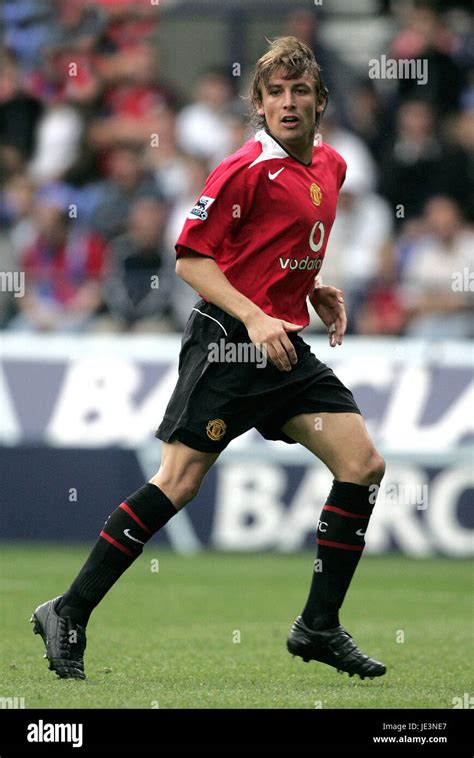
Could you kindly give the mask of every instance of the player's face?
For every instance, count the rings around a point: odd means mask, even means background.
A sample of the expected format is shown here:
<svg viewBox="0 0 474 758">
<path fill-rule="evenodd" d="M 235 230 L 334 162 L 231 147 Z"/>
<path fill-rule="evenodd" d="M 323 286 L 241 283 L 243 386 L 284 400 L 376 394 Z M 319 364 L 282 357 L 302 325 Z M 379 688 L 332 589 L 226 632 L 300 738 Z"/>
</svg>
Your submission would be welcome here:
<svg viewBox="0 0 474 758">
<path fill-rule="evenodd" d="M 316 105 L 315 83 L 308 73 L 297 79 L 287 79 L 283 78 L 285 72 L 277 70 L 270 79 L 268 86 L 262 85 L 262 101 L 258 110 L 259 115 L 264 116 L 269 130 L 289 151 L 306 161 L 311 158 L 315 127 L 316 112 L 322 111 L 324 105 Z"/>
</svg>

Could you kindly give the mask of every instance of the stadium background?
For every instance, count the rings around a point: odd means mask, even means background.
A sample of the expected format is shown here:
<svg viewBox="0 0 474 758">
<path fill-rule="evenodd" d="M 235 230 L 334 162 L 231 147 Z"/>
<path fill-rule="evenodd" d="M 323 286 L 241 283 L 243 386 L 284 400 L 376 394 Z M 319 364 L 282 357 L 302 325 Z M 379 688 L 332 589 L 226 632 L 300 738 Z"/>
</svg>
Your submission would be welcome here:
<svg viewBox="0 0 474 758">
<path fill-rule="evenodd" d="M 349 167 L 322 273 L 325 281 L 345 289 L 350 327 L 343 347 L 332 351 L 314 319 L 304 334 L 314 350 L 352 388 L 388 468 L 367 539 L 366 569 L 388 579 L 420 576 L 411 559 L 426 559 L 426 587 L 435 565 L 428 559 L 442 555 L 448 593 L 455 593 L 462 560 L 472 555 L 473 431 L 472 335 L 474 88 L 472 19 L 467 2 L 429 3 L 365 0 L 312 2 L 103 0 L 91 3 L 56 0 L 4 0 L 0 77 L 0 251 L 2 278 L 0 296 L 1 349 L 0 388 L 3 543 L 12 562 L 5 570 L 4 591 L 16 593 L 13 569 L 32 585 L 43 558 L 77 542 L 75 563 L 68 562 L 53 591 L 62 591 L 109 513 L 158 468 L 161 443 L 153 437 L 176 379 L 180 336 L 197 295 L 174 275 L 174 241 L 211 168 L 251 136 L 244 99 L 252 66 L 266 48 L 265 38 L 291 32 L 312 44 L 330 91 L 330 103 L 321 127 L 322 137 L 340 151 Z M 299 446 L 271 443 L 250 432 L 230 445 L 208 474 L 195 501 L 153 538 L 148 556 L 161 556 L 161 549 L 192 556 L 202 551 L 257 552 L 299 554 L 311 565 L 317 516 L 330 485 L 330 474 Z M 382 58 L 427 60 L 428 81 L 369 74 Z M 34 595 L 38 602 L 48 597 L 38 585 Z"/>
</svg>

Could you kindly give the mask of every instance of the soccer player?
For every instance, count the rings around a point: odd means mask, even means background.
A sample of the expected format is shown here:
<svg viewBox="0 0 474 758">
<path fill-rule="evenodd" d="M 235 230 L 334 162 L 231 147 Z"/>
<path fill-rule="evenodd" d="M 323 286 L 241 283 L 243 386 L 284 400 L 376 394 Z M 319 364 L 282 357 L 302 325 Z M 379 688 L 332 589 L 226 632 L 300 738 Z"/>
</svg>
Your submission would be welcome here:
<svg viewBox="0 0 474 758">
<path fill-rule="evenodd" d="M 327 91 L 311 49 L 292 36 L 276 39 L 257 63 L 252 86 L 251 104 L 259 128 L 254 138 L 212 171 L 177 240 L 177 274 L 201 294 L 186 325 L 179 360 L 179 378 L 156 436 L 163 441 L 161 466 L 155 476 L 118 506 L 109 517 L 83 567 L 66 593 L 39 606 L 33 613 L 34 631 L 43 637 L 50 667 L 61 677 L 84 679 L 85 630 L 90 614 L 121 575 L 142 552 L 144 543 L 195 496 L 207 471 L 230 441 L 254 426 L 267 439 L 302 444 L 328 467 L 335 479 L 318 523 L 316 560 L 306 604 L 289 631 L 287 650 L 307 661 L 313 659 L 362 678 L 384 675 L 385 665 L 363 654 L 339 620 L 339 611 L 365 546 L 364 539 L 385 465 L 371 441 L 353 395 L 326 365 L 319 361 L 299 334 L 308 324 L 307 296 L 328 330 L 330 346 L 341 345 L 346 326 L 343 292 L 317 281 L 346 168 L 343 158 L 326 144 L 314 144 L 316 130 L 327 102 Z M 249 345 L 269 359 L 264 367 L 257 360 L 237 363 L 209 360 L 210 347 L 223 339 L 226 345 Z"/>
</svg>

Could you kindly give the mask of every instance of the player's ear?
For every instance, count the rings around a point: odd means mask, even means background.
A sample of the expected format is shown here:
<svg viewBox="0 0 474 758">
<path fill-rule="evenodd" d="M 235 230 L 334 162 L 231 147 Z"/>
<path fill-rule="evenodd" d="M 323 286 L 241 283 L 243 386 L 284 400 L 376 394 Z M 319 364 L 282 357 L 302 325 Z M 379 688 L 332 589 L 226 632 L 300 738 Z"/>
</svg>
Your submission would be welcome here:
<svg viewBox="0 0 474 758">
<path fill-rule="evenodd" d="M 257 112 L 259 116 L 264 117 L 265 115 L 265 111 L 262 103 L 258 99 L 257 104 Z"/>
</svg>

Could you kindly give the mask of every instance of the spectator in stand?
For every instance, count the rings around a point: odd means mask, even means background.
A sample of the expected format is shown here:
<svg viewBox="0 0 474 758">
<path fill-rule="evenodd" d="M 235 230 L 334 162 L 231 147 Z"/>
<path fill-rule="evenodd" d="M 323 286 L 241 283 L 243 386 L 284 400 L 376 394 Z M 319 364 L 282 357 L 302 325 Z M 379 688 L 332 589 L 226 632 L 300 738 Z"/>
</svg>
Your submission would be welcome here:
<svg viewBox="0 0 474 758">
<path fill-rule="evenodd" d="M 50 32 L 47 42 L 42 48 L 40 62 L 30 74 L 28 81 L 29 90 L 48 103 L 53 104 L 67 100 L 82 106 L 94 105 L 99 95 L 100 83 L 96 70 L 96 57 L 106 20 L 105 15 L 93 5 L 84 3 L 80 0 L 55 0 L 55 13 L 51 19 Z"/>
<path fill-rule="evenodd" d="M 407 320 L 407 314 L 404 308 L 401 294 L 398 285 L 398 273 L 399 267 L 397 263 L 395 237 L 385 243 L 378 252 L 378 269 L 376 275 L 369 283 L 363 298 L 354 315 L 354 330 L 357 335 L 390 335 L 399 336 L 403 333 Z"/>
<path fill-rule="evenodd" d="M 426 102 L 419 100 L 403 102 L 398 109 L 396 124 L 396 131 L 393 144 L 387 151 L 386 157 L 381 167 L 380 191 L 387 199 L 394 210 L 398 206 L 402 206 L 394 218 L 401 224 L 405 220 L 421 215 L 423 207 L 428 198 L 440 192 L 444 167 L 443 160 L 443 147 L 435 129 L 435 117 L 432 107 Z"/>
<path fill-rule="evenodd" d="M 104 46 L 107 50 L 112 51 L 133 47 L 138 43 L 155 32 L 158 25 L 158 18 L 159 4 L 153 3 L 149 0 L 96 0 L 95 4 L 107 17 L 107 27 L 104 34 Z"/>
<path fill-rule="evenodd" d="M 26 163 L 31 157 L 34 151 L 36 130 L 43 110 L 42 102 L 27 93 L 23 85 L 21 72 L 16 54 L 5 48 L 0 53 L 0 175 L 5 176 L 11 173 L 22 171 Z"/>
<path fill-rule="evenodd" d="M 109 266 L 108 275 L 104 283 L 103 294 L 111 318 L 105 317 L 99 320 L 100 328 L 106 330 L 123 330 L 163 332 L 172 330 L 176 325 L 171 316 L 171 309 L 175 279 L 175 261 L 167 254 L 163 241 L 166 213 L 166 207 L 155 199 L 147 197 L 135 201 L 131 208 L 128 216 L 126 233 L 112 240 L 109 247 Z"/>
<path fill-rule="evenodd" d="M 85 115 L 99 107 L 102 87 L 102 83 L 98 64 L 99 60 L 98 51 L 100 47 L 100 33 L 105 20 L 92 9 L 79 7 L 77 0 L 70 6 L 62 0 L 58 10 L 59 15 L 58 23 L 49 45 L 43 50 L 41 63 L 30 75 L 28 81 L 28 89 L 50 105 L 67 102 L 83 110 Z"/>
<path fill-rule="evenodd" d="M 37 201 L 35 208 L 35 219 L 39 233 L 32 245 L 23 252 L 20 263 L 21 270 L 25 272 L 26 290 L 24 297 L 19 299 L 18 305 L 20 312 L 9 324 L 9 328 L 34 331 L 81 331 L 87 328 L 101 303 L 101 279 L 104 271 L 105 257 L 103 239 L 92 233 L 85 233 L 78 228 L 74 220 L 70 219 L 66 210 L 52 195 Z"/>
<path fill-rule="evenodd" d="M 16 272 L 20 270 L 21 252 L 35 240 L 36 230 L 30 214 L 34 196 L 34 186 L 27 176 L 22 174 L 15 174 L 6 181 L 3 190 L 0 194 L 0 267 L 3 272 Z M 8 322 L 17 313 L 18 297 L 11 291 L 2 287 L 0 291 L 0 328 L 4 328 Z"/>
<path fill-rule="evenodd" d="M 39 65 L 41 58 L 41 51 L 50 38 L 53 27 L 52 22 L 54 16 L 55 0 L 4 0 L 0 5 L 0 23 L 3 21 L 5 45 L 15 53 L 21 62 L 22 71 L 30 70 Z"/>
<path fill-rule="evenodd" d="M 229 132 L 230 140 L 230 148 L 231 152 L 235 152 L 249 140 L 255 136 L 255 132 L 249 123 L 248 113 L 244 103 L 236 100 L 230 106 L 226 115 L 226 121 Z"/>
<path fill-rule="evenodd" d="M 31 179 L 25 174 L 15 174 L 6 183 L 0 198 L 0 209 L 1 221 L 5 227 L 5 235 L 11 250 L 12 259 L 18 264 L 22 252 L 33 243 L 36 236 L 36 228 L 32 214 L 35 195 L 35 186 Z"/>
<path fill-rule="evenodd" d="M 322 139 L 339 152 L 348 164 L 347 175 L 351 172 L 358 176 L 363 176 L 367 190 L 374 191 L 377 179 L 377 166 L 367 146 L 363 140 L 351 131 L 342 127 L 338 119 L 334 108 L 330 103 L 324 115 L 324 119 L 321 128 L 321 133 Z"/>
<path fill-rule="evenodd" d="M 174 266 L 176 261 L 175 244 L 187 217 L 201 195 L 203 187 L 209 174 L 209 167 L 207 162 L 203 159 L 192 156 L 186 156 L 186 179 L 181 186 L 181 193 L 177 198 L 167 222 L 164 239 L 168 258 Z M 179 330 L 183 329 L 188 319 L 192 308 L 195 304 L 198 294 L 180 277 L 176 276 L 174 283 L 173 314 Z"/>
<path fill-rule="evenodd" d="M 17 302 L 19 298 L 15 297 L 15 293 L 9 287 L 0 287 L 0 329 L 4 329 L 8 323 L 15 314 L 17 309 Z M 1 270 L 6 273 L 18 271 L 18 266 L 15 259 L 14 251 L 8 237 L 5 233 L 0 232 L 0 252 Z"/>
<path fill-rule="evenodd" d="M 322 272 L 323 281 L 343 290 L 349 331 L 354 331 L 356 320 L 356 312 L 365 298 L 370 284 L 379 274 L 381 266 L 381 252 L 391 239 L 393 227 L 393 213 L 384 199 L 373 191 L 370 179 L 364 169 L 364 165 L 355 156 L 353 160 L 350 150 L 344 153 L 344 157 L 347 162 L 346 178 L 340 191 L 337 212 L 327 246 Z M 311 328 L 318 326 L 316 319 L 311 319 Z"/>
<path fill-rule="evenodd" d="M 84 51 L 93 51 L 105 29 L 106 18 L 104 13 L 98 8 L 96 3 L 86 3 L 82 0 L 56 0 L 56 22 L 48 41 L 48 46 L 60 48 L 73 48 Z"/>
<path fill-rule="evenodd" d="M 455 38 L 454 47 L 452 54 L 454 59 L 461 67 L 464 71 L 472 74 L 472 68 L 474 64 L 474 33 L 472 0 L 457 0 L 453 5 L 443 4 L 443 24 L 449 28 Z"/>
<path fill-rule="evenodd" d="M 125 232 L 125 228 L 130 208 L 136 200 L 145 196 L 149 197 L 162 198 L 153 176 L 142 168 L 142 151 L 138 148 L 131 146 L 123 146 L 115 149 L 109 157 L 108 170 L 108 177 L 99 189 L 99 193 L 102 198 L 91 215 L 90 224 L 95 230 L 108 240 Z"/>
<path fill-rule="evenodd" d="M 76 162 L 80 152 L 83 135 L 84 125 L 81 115 L 77 109 L 67 103 L 57 102 L 46 109 L 38 125 L 37 136 L 37 145 L 29 169 L 32 176 L 39 184 L 60 180 L 63 176 Z"/>
<path fill-rule="evenodd" d="M 196 87 L 196 102 L 183 108 L 178 115 L 177 122 L 177 143 L 183 151 L 209 161 L 212 169 L 229 153 L 232 137 L 232 130 L 227 118 L 234 100 L 234 83 L 233 78 L 225 68 L 211 67 L 205 71 L 199 76 Z"/>
<path fill-rule="evenodd" d="M 434 2 L 429 0 L 417 0 L 404 10 L 405 27 L 392 42 L 386 57 L 398 59 L 419 59 L 427 61 L 428 78 L 425 84 L 418 85 L 416 78 L 398 78 L 398 92 L 401 99 L 414 98 L 423 99 L 442 115 L 457 110 L 464 81 L 464 72 L 455 60 L 457 43 L 455 34 L 448 28 Z"/>
<path fill-rule="evenodd" d="M 448 134 L 451 144 L 444 161 L 441 184 L 442 183 L 443 193 L 448 194 L 454 197 L 462 210 L 464 216 L 470 223 L 474 222 L 474 98 L 472 103 L 450 120 Z"/>
<path fill-rule="evenodd" d="M 472 273 L 474 269 L 474 232 L 465 223 L 455 202 L 450 197 L 438 196 L 430 199 L 426 205 L 423 219 L 426 231 L 412 246 L 408 257 L 402 269 L 401 286 L 408 322 L 406 335 L 439 339 L 469 338 L 474 336 Z"/>
<path fill-rule="evenodd" d="M 188 181 L 187 162 L 188 158 L 177 145 L 176 136 L 176 115 L 170 110 L 166 109 L 160 115 L 154 141 L 147 140 L 149 145 L 145 153 L 145 167 L 154 174 L 155 180 L 162 191 L 166 200 L 171 204 L 182 194 L 186 192 Z"/>
<path fill-rule="evenodd" d="M 373 80 L 360 79 L 348 95 L 347 106 L 351 131 L 362 140 L 369 149 L 378 165 L 383 158 L 387 137 L 390 133 L 390 124 L 384 104 L 374 85 Z"/>
<path fill-rule="evenodd" d="M 152 39 L 145 39 L 134 46 L 123 49 L 108 58 L 104 58 L 99 66 L 101 78 L 104 86 L 102 115 L 96 119 L 90 131 L 90 140 L 96 149 L 107 149 L 118 144 L 134 144 L 142 146 L 150 143 L 151 135 L 158 131 L 161 115 L 167 108 L 176 106 L 176 97 L 171 95 L 169 89 L 159 80 L 159 58 L 156 46 Z"/>
</svg>

